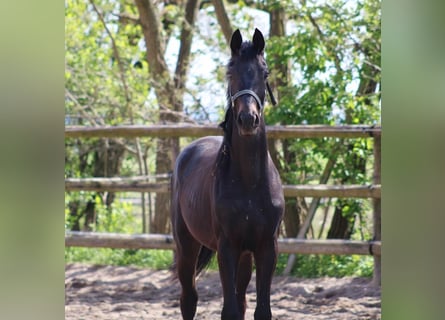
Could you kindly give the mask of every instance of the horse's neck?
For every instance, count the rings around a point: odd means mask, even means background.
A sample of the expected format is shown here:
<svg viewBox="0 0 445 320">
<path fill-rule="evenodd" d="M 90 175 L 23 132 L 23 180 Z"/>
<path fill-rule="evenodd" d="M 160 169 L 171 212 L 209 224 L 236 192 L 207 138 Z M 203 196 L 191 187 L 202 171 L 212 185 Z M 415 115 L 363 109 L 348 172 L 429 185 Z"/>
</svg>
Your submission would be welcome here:
<svg viewBox="0 0 445 320">
<path fill-rule="evenodd" d="M 264 126 L 258 136 L 252 137 L 240 137 L 234 132 L 232 136 L 231 151 L 231 165 L 232 173 L 239 176 L 244 185 L 253 187 L 267 178 L 268 153 L 265 129 Z"/>
</svg>

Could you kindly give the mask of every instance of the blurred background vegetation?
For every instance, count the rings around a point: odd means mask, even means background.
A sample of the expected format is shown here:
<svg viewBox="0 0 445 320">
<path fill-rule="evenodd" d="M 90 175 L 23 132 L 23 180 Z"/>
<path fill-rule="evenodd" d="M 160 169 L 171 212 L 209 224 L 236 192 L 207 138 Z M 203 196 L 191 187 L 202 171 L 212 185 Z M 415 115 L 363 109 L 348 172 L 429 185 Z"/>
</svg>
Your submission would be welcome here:
<svg viewBox="0 0 445 320">
<path fill-rule="evenodd" d="M 273 1 L 123 0 L 94 0 L 86 1 L 66 0 L 65 5 L 65 125 L 97 126 L 102 125 L 190 123 L 219 123 L 225 110 L 225 65 L 229 58 L 228 42 L 233 30 L 239 28 L 245 39 L 250 39 L 256 26 L 266 35 L 266 57 L 270 72 L 270 81 L 279 105 L 275 107 L 266 106 L 267 125 L 323 124 L 328 125 L 355 124 L 380 125 L 381 103 L 380 31 L 381 5 L 379 0 Z M 92 139 L 65 139 L 65 178 L 150 176 L 153 182 L 165 180 L 181 147 L 191 139 L 112 138 Z M 372 139 L 323 139 L 291 139 L 270 141 L 270 151 L 285 184 L 372 184 Z M 169 233 L 169 194 L 90 192 L 65 192 L 65 230 L 133 233 Z M 305 236 L 314 239 L 347 239 L 370 240 L 372 236 L 372 214 L 370 201 L 366 199 L 321 199 L 312 205 L 313 198 L 289 198 L 286 202 L 286 212 L 280 236 L 295 238 L 311 207 L 317 209 L 314 221 Z M 171 262 L 172 252 L 159 250 L 134 250 L 65 248 L 66 262 L 79 261 L 106 264 L 133 265 L 166 268 Z M 337 276 L 352 275 L 371 276 L 373 258 L 357 256 L 308 256 L 299 256 L 292 273 L 298 276 Z M 277 272 L 283 271 L 288 255 L 280 255 Z"/>
</svg>

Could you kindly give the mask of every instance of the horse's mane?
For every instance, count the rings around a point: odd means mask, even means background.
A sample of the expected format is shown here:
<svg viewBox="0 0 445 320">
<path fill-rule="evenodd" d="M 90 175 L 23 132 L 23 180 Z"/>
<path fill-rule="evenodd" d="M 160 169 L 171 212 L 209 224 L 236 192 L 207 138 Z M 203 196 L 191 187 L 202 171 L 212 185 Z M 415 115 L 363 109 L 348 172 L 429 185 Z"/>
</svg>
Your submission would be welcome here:
<svg viewBox="0 0 445 320">
<path fill-rule="evenodd" d="M 217 156 L 214 170 L 216 171 L 217 167 L 222 167 L 227 161 L 229 158 L 229 152 L 231 144 L 232 137 L 233 115 L 233 111 L 230 102 L 228 102 L 227 111 L 226 109 L 225 117 L 224 121 L 219 124 L 219 125 L 223 130 L 224 133 L 223 140 L 218 153 Z"/>
<path fill-rule="evenodd" d="M 215 165 L 215 169 L 221 166 L 226 163 L 229 158 L 229 150 L 231 145 L 232 139 L 233 114 L 233 111 L 231 103 L 231 99 L 228 90 L 227 93 L 227 105 L 224 119 L 219 125 L 220 128 L 222 128 L 224 134 L 223 136 L 223 140 L 218 153 Z"/>
</svg>

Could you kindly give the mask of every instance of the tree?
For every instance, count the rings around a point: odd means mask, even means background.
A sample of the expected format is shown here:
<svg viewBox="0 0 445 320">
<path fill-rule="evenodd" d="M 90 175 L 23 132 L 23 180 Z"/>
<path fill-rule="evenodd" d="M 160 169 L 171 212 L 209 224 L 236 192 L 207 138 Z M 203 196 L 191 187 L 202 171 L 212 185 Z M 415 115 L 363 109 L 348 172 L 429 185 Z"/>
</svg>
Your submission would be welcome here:
<svg viewBox="0 0 445 320">
<path fill-rule="evenodd" d="M 138 55 L 138 49 L 128 45 L 128 28 L 112 28 L 116 23 L 116 17 L 109 13 L 105 15 L 104 8 L 118 12 L 118 3 L 103 1 L 85 3 L 69 0 L 66 4 L 66 83 L 65 87 L 67 124 L 90 125 L 118 124 L 126 121 L 134 123 L 151 117 L 149 109 L 145 114 L 140 112 L 135 117 L 135 109 L 144 104 L 144 100 L 139 93 L 145 89 L 145 85 L 141 85 L 143 76 L 138 67 L 134 68 L 132 58 Z M 125 141 L 121 139 L 102 139 L 89 141 L 74 139 L 66 140 L 66 175 L 73 177 L 100 176 L 110 177 L 122 174 L 122 162 L 128 153 L 141 158 L 143 154 L 139 141 Z M 96 219 L 95 215 L 96 199 L 99 199 L 110 210 L 115 197 L 114 193 L 87 193 L 87 195 L 69 195 L 69 207 L 74 229 L 80 229 L 79 220 L 85 217 L 82 229 L 90 230 Z M 138 169 L 142 168 L 141 162 Z"/>
<path fill-rule="evenodd" d="M 199 4 L 199 0 L 190 0 L 178 3 L 179 10 L 182 23 L 179 52 L 174 75 L 170 75 L 164 55 L 168 33 L 163 33 L 163 25 L 159 18 L 159 12 L 155 1 L 135 0 L 138 10 L 146 48 L 146 57 L 153 86 L 159 107 L 159 122 L 164 124 L 178 122 L 183 118 L 181 114 L 183 110 L 183 96 L 187 72 L 189 64 L 192 34 Z M 157 173 L 172 172 L 174 162 L 179 152 L 179 139 L 158 139 L 157 145 L 156 166 Z M 158 194 L 156 199 L 155 216 L 150 225 L 150 232 L 157 233 L 163 233 L 167 230 L 170 207 L 170 195 Z"/>
</svg>

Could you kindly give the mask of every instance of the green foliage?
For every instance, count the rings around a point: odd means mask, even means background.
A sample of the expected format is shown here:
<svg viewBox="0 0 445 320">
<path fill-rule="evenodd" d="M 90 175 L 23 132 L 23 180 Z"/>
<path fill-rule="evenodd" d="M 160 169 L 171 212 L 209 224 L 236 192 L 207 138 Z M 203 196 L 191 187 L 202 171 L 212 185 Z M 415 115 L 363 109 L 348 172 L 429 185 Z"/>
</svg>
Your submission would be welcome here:
<svg viewBox="0 0 445 320">
<path fill-rule="evenodd" d="M 65 230 L 72 230 L 73 221 L 73 217 L 70 213 L 69 204 L 76 201 L 80 202 L 79 208 L 85 207 L 87 201 L 90 200 L 95 202 L 95 211 L 97 223 L 91 225 L 92 231 L 103 232 L 128 233 L 138 233 L 141 229 L 141 221 L 135 217 L 134 212 L 133 214 L 134 209 L 131 203 L 119 200 L 113 202 L 109 208 L 104 204 L 102 199 L 97 193 L 80 191 L 81 192 L 66 193 L 65 196 Z M 79 222 L 83 225 L 83 220 Z"/>
<path fill-rule="evenodd" d="M 108 125 L 153 123 L 157 121 L 157 109 L 149 95 L 150 86 L 147 75 L 148 68 L 143 51 L 139 47 L 141 32 L 138 25 L 131 23 L 121 23 L 115 14 L 121 12 L 135 17 L 136 11 L 134 5 L 122 4 L 118 1 L 99 0 L 94 2 L 95 8 L 86 2 L 67 0 L 65 7 L 65 108 L 67 125 Z M 115 139 L 65 139 L 65 177 L 113 176 L 121 169 L 120 159 L 123 153 L 130 150 L 125 156 L 124 174 L 128 176 L 139 174 L 135 152 L 136 148 L 134 140 Z M 141 150 L 153 148 L 149 141 L 144 140 Z M 141 68 L 134 67 L 136 62 L 141 63 Z M 128 163 L 130 157 L 132 164 Z M 115 164 L 118 168 L 113 170 Z"/>
<path fill-rule="evenodd" d="M 366 256 L 351 255 L 349 256 L 325 255 L 297 255 L 297 264 L 291 274 L 297 277 L 308 278 L 325 277 L 323 276 L 335 277 L 354 276 L 367 277 L 371 277 L 373 272 L 373 261 L 372 257 Z M 287 254 L 281 254 L 278 259 L 276 271 L 276 274 L 281 274 L 286 267 L 288 256 Z"/>
<path fill-rule="evenodd" d="M 66 263 L 81 262 L 95 264 L 130 265 L 160 269 L 166 269 L 172 264 L 173 258 L 173 252 L 170 250 L 134 250 L 120 249 L 98 248 L 65 247 L 65 259 Z M 68 203 L 76 200 L 88 199 L 95 195 L 97 220 L 97 225 L 92 225 L 93 231 L 130 234 L 139 233 L 141 229 L 141 221 L 134 216 L 134 209 L 131 203 L 120 201 L 114 201 L 111 210 L 104 205 L 99 197 L 91 192 L 87 195 L 86 192 L 67 194 L 65 200 Z M 66 208 L 66 224 L 65 229 L 70 230 L 72 226 L 72 219 L 69 215 L 69 210 Z"/>
<path fill-rule="evenodd" d="M 331 124 L 354 123 L 378 123 L 380 110 L 379 101 L 380 94 L 375 92 L 363 96 L 358 87 L 365 78 L 380 83 L 380 1 L 362 1 L 346 6 L 340 1 L 330 1 L 328 5 L 308 0 L 304 6 L 295 5 L 287 8 L 290 15 L 295 14 L 298 18 L 290 24 L 292 31 L 284 37 L 273 37 L 268 40 L 267 57 L 272 79 L 284 79 L 285 86 L 278 88 L 281 97 L 279 107 L 270 109 L 267 120 L 271 123 L 294 124 Z M 277 73 L 281 65 L 286 65 L 290 62 L 290 79 L 285 75 Z"/>
<path fill-rule="evenodd" d="M 86 3 L 70 0 L 66 1 L 65 19 L 65 47 L 66 55 L 65 84 L 67 95 L 65 110 L 67 114 L 82 116 L 83 124 L 105 124 L 116 125 L 132 121 L 149 121 L 152 116 L 148 113 L 142 113 L 139 106 L 144 104 L 148 93 L 147 68 L 144 56 L 139 47 L 132 39 L 140 34 L 139 28 L 132 24 L 120 24 L 112 12 L 120 12 L 119 2 L 113 1 L 95 1 L 96 7 L 103 18 L 104 24 L 95 10 Z M 133 68 L 135 61 L 141 62 L 144 68 Z"/>
<path fill-rule="evenodd" d="M 291 18 L 287 25 L 287 35 L 270 37 L 267 43 L 267 60 L 271 75 L 271 81 L 278 84 L 279 107 L 266 109 L 268 124 L 281 124 L 288 125 L 311 124 L 339 125 L 344 124 L 380 124 L 380 0 L 365 0 L 354 2 L 347 2 L 335 0 L 330 2 L 310 1 L 286 3 L 286 14 Z M 329 183 L 336 184 L 366 184 L 373 183 L 369 163 L 373 152 L 372 139 L 327 139 L 304 139 L 289 140 L 283 145 L 281 167 L 284 182 L 292 184 L 303 184 L 318 183 L 328 158 L 336 159 Z M 336 205 L 342 208 L 342 215 L 352 222 L 357 217 L 363 218 L 366 213 L 362 201 L 354 199 L 339 200 Z"/>
</svg>

